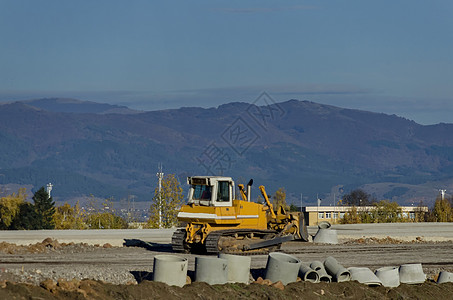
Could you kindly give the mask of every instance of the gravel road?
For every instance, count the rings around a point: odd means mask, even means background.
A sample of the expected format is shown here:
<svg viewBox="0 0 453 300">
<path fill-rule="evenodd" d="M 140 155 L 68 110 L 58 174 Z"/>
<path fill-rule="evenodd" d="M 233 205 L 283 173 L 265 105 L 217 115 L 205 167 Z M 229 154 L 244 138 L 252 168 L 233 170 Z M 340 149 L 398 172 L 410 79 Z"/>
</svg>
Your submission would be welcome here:
<svg viewBox="0 0 453 300">
<path fill-rule="evenodd" d="M 171 253 L 170 241 L 173 230 L 125 230 L 53 231 L 43 230 L 41 231 L 0 231 L 0 241 L 20 245 L 25 245 L 40 242 L 49 237 L 61 243 L 77 243 L 65 247 L 50 249 L 41 253 L 15 252 L 9 253 L 0 251 L 0 280 L 10 280 L 37 284 L 45 279 L 80 279 L 89 278 L 117 284 L 138 282 L 151 277 L 154 256 L 158 254 Z M 396 266 L 408 263 L 422 263 L 426 273 L 432 277 L 441 270 L 453 272 L 453 224 L 437 223 L 405 223 L 403 224 L 370 224 L 336 225 L 332 227 L 337 230 L 340 245 L 326 245 L 297 242 L 289 242 L 284 244 L 280 250 L 298 257 L 303 261 L 323 260 L 329 256 L 333 256 L 346 267 L 357 266 L 365 266 L 373 269 L 383 266 Z M 122 247 L 124 239 L 137 239 L 153 243 L 151 249 L 136 247 Z M 267 255 L 257 255 L 252 257 L 252 269 L 263 269 L 267 261 Z M 189 270 L 194 271 L 195 254 L 177 254 L 187 257 L 189 261 Z M 309 234 L 315 234 L 317 227 L 309 227 Z M 101 247 L 106 243 L 110 243 L 105 247 Z M 387 235 L 392 239 L 386 240 Z M 352 238 L 354 242 L 347 242 Z"/>
</svg>

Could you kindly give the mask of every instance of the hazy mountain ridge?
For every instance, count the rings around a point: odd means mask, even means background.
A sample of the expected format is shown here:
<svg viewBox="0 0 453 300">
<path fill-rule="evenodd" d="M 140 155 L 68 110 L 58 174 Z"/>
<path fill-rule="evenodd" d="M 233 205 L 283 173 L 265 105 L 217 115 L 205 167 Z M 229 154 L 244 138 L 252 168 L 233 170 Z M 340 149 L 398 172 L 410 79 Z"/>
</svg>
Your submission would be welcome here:
<svg viewBox="0 0 453 300">
<path fill-rule="evenodd" d="M 265 184 L 270 192 L 283 185 L 291 198 L 302 192 L 309 198 L 331 192 L 331 186 L 344 185 L 346 189 L 365 184 L 389 183 L 389 191 L 375 192 L 377 197 L 394 194 L 400 202 L 414 196 L 409 187 L 453 178 L 453 123 L 424 126 L 398 116 L 347 109 L 305 101 L 292 100 L 274 105 L 279 114 L 267 120 L 264 127 L 252 112 L 266 109 L 239 102 L 221 105 L 217 108 L 186 108 L 128 114 L 107 113 L 118 107 L 67 100 L 63 110 L 60 101 L 35 101 L 0 105 L 0 141 L 4 148 L 0 155 L 0 184 L 14 183 L 31 184 L 38 188 L 51 180 L 62 199 L 84 193 L 104 197 L 114 196 L 118 198 L 130 194 L 138 195 L 139 200 L 150 200 L 156 182 L 155 171 L 158 163 L 164 163 L 165 173 L 177 173 L 184 184 L 186 175 L 206 174 L 208 170 L 199 163 L 211 145 L 217 147 L 230 159 L 222 161 L 224 174 L 245 180 L 252 176 L 258 184 Z M 233 124 L 242 124 L 255 140 L 241 153 L 227 138 Z M 72 104 L 92 107 L 71 111 Z"/>
<path fill-rule="evenodd" d="M 35 108 L 51 112 L 83 113 L 108 114 L 112 113 L 123 114 L 131 114 L 140 113 L 140 111 L 133 110 L 125 106 L 106 104 L 108 103 L 100 103 L 89 101 L 83 101 L 75 99 L 69 98 L 43 98 L 41 99 L 37 99 L 21 101 L 11 102 L 6 104 L 17 103 L 23 103 Z"/>
</svg>

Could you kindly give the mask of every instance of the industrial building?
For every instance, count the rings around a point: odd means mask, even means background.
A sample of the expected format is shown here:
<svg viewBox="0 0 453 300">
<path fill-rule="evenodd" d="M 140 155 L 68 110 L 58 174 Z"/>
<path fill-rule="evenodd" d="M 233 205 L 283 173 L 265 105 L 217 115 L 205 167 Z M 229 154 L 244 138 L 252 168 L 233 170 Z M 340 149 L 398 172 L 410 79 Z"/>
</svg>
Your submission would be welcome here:
<svg viewBox="0 0 453 300">
<path fill-rule="evenodd" d="M 354 207 L 351 206 L 307 206 L 302 208 L 306 222 L 307 226 L 316 226 L 319 222 L 323 221 L 327 221 L 332 224 L 336 224 L 340 223 L 340 219 L 344 217 L 345 213 L 349 211 Z M 417 220 L 417 214 L 424 213 L 428 212 L 428 207 L 424 206 L 423 207 L 415 206 L 400 206 L 401 210 L 402 217 L 413 221 Z M 376 209 L 376 206 L 356 206 L 358 212 L 370 212 Z"/>
</svg>

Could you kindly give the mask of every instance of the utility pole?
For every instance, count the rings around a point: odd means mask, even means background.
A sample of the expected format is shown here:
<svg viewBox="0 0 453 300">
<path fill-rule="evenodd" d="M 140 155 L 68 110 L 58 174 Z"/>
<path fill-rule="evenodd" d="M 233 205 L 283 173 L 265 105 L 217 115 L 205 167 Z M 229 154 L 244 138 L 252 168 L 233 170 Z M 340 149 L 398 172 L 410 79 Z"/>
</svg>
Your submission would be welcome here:
<svg viewBox="0 0 453 300">
<path fill-rule="evenodd" d="M 319 224 L 319 207 L 321 203 L 321 199 L 319 199 L 319 195 L 317 193 L 317 224 Z"/>
<path fill-rule="evenodd" d="M 334 192 L 333 195 L 333 207 L 334 205 L 333 211 L 332 218 L 336 224 L 336 217 L 335 219 L 336 214 L 335 216 L 336 208 L 335 210 L 336 206 L 336 196 Z"/>
<path fill-rule="evenodd" d="M 156 175 L 158 178 L 158 184 L 159 202 L 159 228 L 162 228 L 162 194 L 161 196 L 162 181 L 164 174 L 162 171 L 162 165 L 161 162 L 158 166 L 158 172 Z"/>
<path fill-rule="evenodd" d="M 300 210 L 302 214 L 302 205 L 303 199 L 303 195 L 301 192 L 300 201 Z"/>
</svg>

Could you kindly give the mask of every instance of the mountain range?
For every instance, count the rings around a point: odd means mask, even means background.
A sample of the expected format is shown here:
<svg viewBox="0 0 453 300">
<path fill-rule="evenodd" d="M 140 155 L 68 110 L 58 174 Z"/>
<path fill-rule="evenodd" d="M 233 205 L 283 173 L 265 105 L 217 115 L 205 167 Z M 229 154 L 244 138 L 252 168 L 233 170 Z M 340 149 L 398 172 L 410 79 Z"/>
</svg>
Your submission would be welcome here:
<svg viewBox="0 0 453 300">
<path fill-rule="evenodd" d="M 315 204 L 317 198 L 322 199 L 324 205 L 334 205 L 342 195 L 356 188 L 362 188 L 379 200 L 388 199 L 406 205 L 416 205 L 422 200 L 426 205 L 434 201 L 440 188 L 451 190 L 453 186 L 453 124 L 420 125 L 413 121 L 394 115 L 343 108 L 306 101 L 292 100 L 279 103 L 265 101 L 255 104 L 235 102 L 212 108 L 189 107 L 156 111 L 137 111 L 121 106 L 69 99 L 51 98 L 7 103 L 0 106 L 0 143 L 3 149 L 0 153 L 0 185 L 29 186 L 35 190 L 51 181 L 54 186 L 52 197 L 61 202 L 76 198 L 92 196 L 117 200 L 133 195 L 137 201 L 151 201 L 157 181 L 157 166 L 162 163 L 164 173 L 175 173 L 184 187 L 186 175 L 223 175 L 233 177 L 237 182 L 246 184 L 251 177 L 257 184 L 253 189 L 254 199 L 258 196 L 257 186 L 263 184 L 271 195 L 279 187 L 285 187 L 289 203 Z"/>
</svg>

